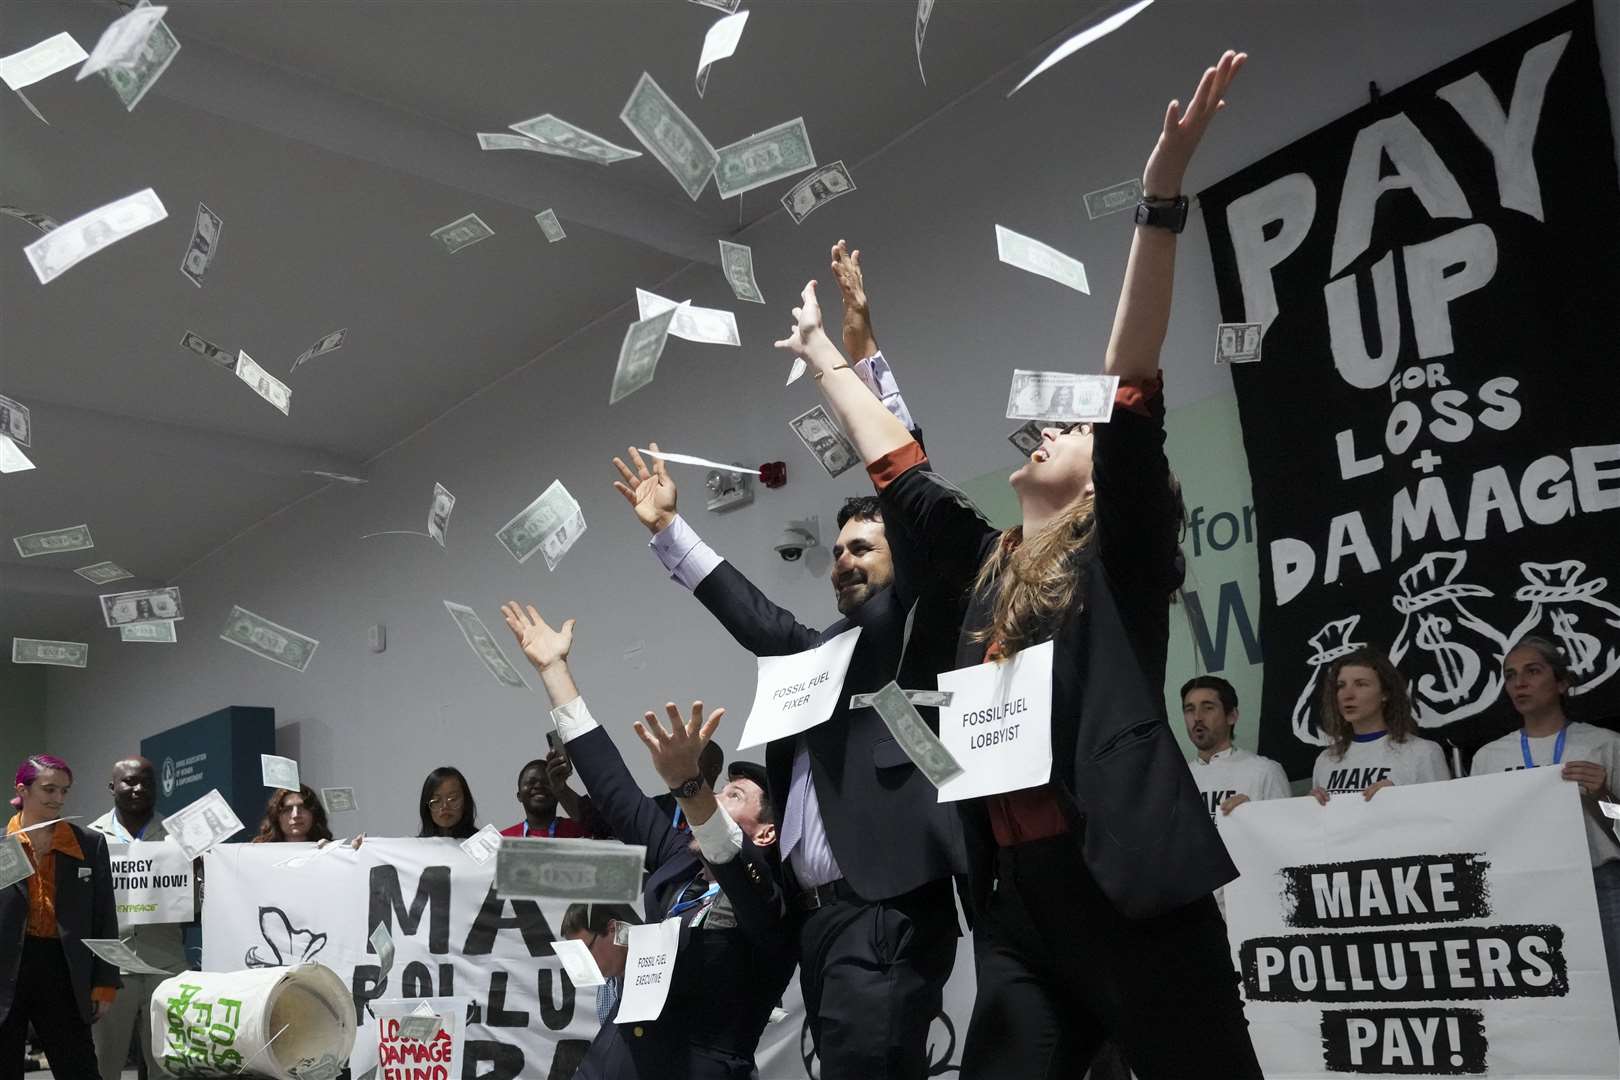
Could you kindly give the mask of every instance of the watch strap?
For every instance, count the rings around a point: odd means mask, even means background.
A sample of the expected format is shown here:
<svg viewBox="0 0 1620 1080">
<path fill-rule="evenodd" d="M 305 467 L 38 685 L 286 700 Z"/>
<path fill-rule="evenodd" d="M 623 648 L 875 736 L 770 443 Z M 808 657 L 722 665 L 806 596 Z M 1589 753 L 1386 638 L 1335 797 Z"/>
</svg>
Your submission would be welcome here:
<svg viewBox="0 0 1620 1080">
<path fill-rule="evenodd" d="M 691 778 L 679 785 L 670 789 L 672 795 L 678 798 L 691 798 L 700 790 L 703 784 L 703 777 L 699 775 Z"/>
</svg>

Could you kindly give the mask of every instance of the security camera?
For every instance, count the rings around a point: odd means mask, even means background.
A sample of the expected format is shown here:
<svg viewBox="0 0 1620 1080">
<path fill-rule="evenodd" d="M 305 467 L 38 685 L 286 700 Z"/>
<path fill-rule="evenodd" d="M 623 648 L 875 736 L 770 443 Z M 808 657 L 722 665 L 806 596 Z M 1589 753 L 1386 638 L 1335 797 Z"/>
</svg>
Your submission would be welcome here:
<svg viewBox="0 0 1620 1080">
<path fill-rule="evenodd" d="M 775 545 L 775 551 L 785 562 L 796 562 L 801 558 L 806 550 L 819 546 L 819 540 L 814 520 L 805 522 L 790 522 L 782 532 L 780 542 Z"/>
</svg>

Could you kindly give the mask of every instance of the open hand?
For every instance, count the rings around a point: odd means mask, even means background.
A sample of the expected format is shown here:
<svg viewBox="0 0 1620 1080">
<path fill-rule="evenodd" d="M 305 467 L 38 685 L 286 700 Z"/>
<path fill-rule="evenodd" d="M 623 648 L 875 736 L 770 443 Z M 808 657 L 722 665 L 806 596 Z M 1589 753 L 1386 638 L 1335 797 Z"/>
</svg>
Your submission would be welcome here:
<svg viewBox="0 0 1620 1080">
<path fill-rule="evenodd" d="M 644 714 L 643 721 L 634 724 L 635 733 L 647 747 L 655 769 L 669 788 L 675 788 L 694 777 L 702 776 L 699 760 L 704 746 L 708 744 L 725 712 L 724 708 L 715 709 L 705 720 L 703 702 L 694 700 L 690 708 L 690 720 L 683 720 L 678 707 L 673 703 L 667 703 L 665 709 L 672 729 L 666 733 L 651 710 Z"/>
<path fill-rule="evenodd" d="M 830 250 L 831 268 L 842 294 L 843 317 L 842 336 L 845 354 L 853 361 L 872 356 L 878 351 L 872 331 L 869 308 L 865 291 L 859 250 L 849 251 L 841 238 Z"/>
<path fill-rule="evenodd" d="M 816 294 L 816 281 L 810 280 L 801 292 L 801 306 L 793 308 L 794 325 L 787 337 L 774 343 L 775 347 L 784 349 L 801 358 L 809 359 L 812 347 L 817 343 L 817 339 L 825 337 L 820 306 Z"/>
<path fill-rule="evenodd" d="M 622 478 L 612 485 L 630 504 L 638 519 L 654 534 L 660 532 L 672 522 L 677 513 L 677 489 L 662 459 L 655 458 L 650 470 L 637 450 L 632 447 L 627 450 L 635 467 L 634 471 L 616 456 L 612 462 Z M 649 449 L 658 451 L 658 443 L 650 442 Z"/>
<path fill-rule="evenodd" d="M 1214 115 L 1226 105 L 1223 95 L 1247 59 L 1247 54 L 1227 50 L 1216 66 L 1207 68 L 1184 112 L 1179 100 L 1172 100 L 1168 105 L 1161 134 L 1144 170 L 1143 189 L 1145 197 L 1170 198 L 1179 195 L 1187 167 Z"/>
<path fill-rule="evenodd" d="M 543 672 L 554 664 L 565 663 L 572 644 L 575 619 L 567 619 L 558 630 L 550 627 L 531 604 L 525 608 L 510 600 L 501 607 L 506 622 L 524 653 L 537 670 Z"/>
</svg>

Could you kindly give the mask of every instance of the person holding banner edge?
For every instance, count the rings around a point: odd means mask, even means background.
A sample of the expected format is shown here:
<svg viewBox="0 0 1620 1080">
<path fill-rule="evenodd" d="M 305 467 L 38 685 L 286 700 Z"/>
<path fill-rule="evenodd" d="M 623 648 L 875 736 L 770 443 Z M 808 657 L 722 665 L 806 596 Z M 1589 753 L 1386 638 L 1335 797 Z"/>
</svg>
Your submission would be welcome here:
<svg viewBox="0 0 1620 1080">
<path fill-rule="evenodd" d="M 1405 680 L 1386 655 L 1372 648 L 1362 647 L 1336 659 L 1328 668 L 1321 691 L 1322 732 L 1333 741 L 1318 756 L 1314 765 L 1311 795 L 1324 807 L 1331 796 L 1356 793 L 1369 800 L 1385 787 L 1447 780 L 1452 778 L 1440 745 L 1420 736 Z"/>
<path fill-rule="evenodd" d="M 161 1076 L 145 1017 L 151 996 L 162 976 L 120 971 L 123 988 L 93 1032 L 101 1080 L 118 1080 L 128 1057 L 132 1035 L 138 1040 L 149 1077 Z M 108 787 L 115 806 L 88 827 L 105 836 L 110 844 L 164 841 L 167 837 L 162 815 L 155 810 L 157 779 L 153 764 L 139 755 L 115 762 Z M 183 971 L 187 965 L 181 924 L 147 924 L 120 927 L 120 936 L 150 964 Z"/>
<path fill-rule="evenodd" d="M 691 832 L 678 831 L 654 800 L 640 791 L 608 733 L 596 723 L 572 679 L 568 663 L 575 627 L 572 618 L 553 630 L 533 607 L 510 602 L 501 607 L 508 626 L 537 673 L 553 705 L 551 717 L 600 814 L 621 841 L 647 847 L 644 910 L 653 923 L 677 916 L 682 920 L 677 957 L 662 1013 L 656 1021 L 621 1025 L 608 1020 L 578 1072 L 585 1080 L 747 1080 L 755 1070 L 753 1056 L 771 1012 L 790 979 L 798 958 L 783 917 L 778 867 L 771 858 L 776 839 L 775 815 L 765 791 L 751 780 L 732 780 L 718 795 L 704 783 L 699 763 L 703 745 L 710 741 L 725 709 L 705 713 L 701 702 L 694 702 L 687 720 L 673 703 L 665 706 L 671 727 L 667 733 L 649 711 L 635 727 L 657 770 L 678 799 Z"/>
<path fill-rule="evenodd" d="M 1567 718 L 1568 697 L 1576 679 L 1558 645 L 1545 638 L 1531 635 L 1521 638 L 1503 657 L 1504 692 L 1522 719 L 1522 727 L 1480 747 L 1472 759 L 1470 775 L 1552 766 L 1559 767 L 1564 779 L 1579 786 L 1616 1020 L 1620 1027 L 1620 841 L 1617 837 L 1615 821 L 1605 810 L 1614 806 L 1613 779 L 1620 771 L 1620 734 Z"/>
<path fill-rule="evenodd" d="M 850 695 L 878 690 L 892 679 L 911 690 L 933 689 L 935 673 L 949 666 L 955 639 L 955 610 L 936 605 L 931 584 L 912 575 L 892 555 L 881 508 L 871 495 L 849 501 L 840 511 L 830 576 L 840 620 L 817 632 L 771 600 L 704 542 L 677 512 L 677 489 L 662 460 L 648 465 L 632 447 L 629 464 L 615 457 L 618 490 L 653 537 L 650 546 L 666 569 L 756 658 L 802 654 L 857 627 L 861 629 L 830 716 L 799 735 L 770 740 L 765 753 L 771 798 L 781 807 L 784 878 L 800 951 L 800 982 L 822 1080 L 924 1080 L 931 1066 L 927 1039 L 955 960 L 959 936 L 953 880 L 966 869 L 960 825 L 872 708 L 848 708 Z M 856 385 L 901 428 L 921 439 L 872 331 L 860 255 L 840 240 L 829 252 L 843 295 L 843 339 L 855 362 Z"/>
<path fill-rule="evenodd" d="M 1145 1080 L 1202 1075 L 1260 1077 L 1213 889 L 1236 876 L 1167 724 L 1162 692 L 1171 594 L 1180 582 L 1177 500 L 1165 452 L 1159 354 L 1168 326 L 1176 241 L 1188 205 L 1180 192 L 1187 164 L 1247 55 L 1230 51 L 1205 72 L 1186 110 L 1173 100 L 1143 175 L 1144 199 L 1104 365 L 1121 381 L 1111 422 L 1047 427 L 1029 461 L 1010 478 L 1023 510 L 1023 526 L 999 533 L 959 490 L 933 475 L 922 449 L 886 410 L 877 407 L 824 332 L 813 280 L 805 287 L 789 336 L 776 344 L 806 360 L 836 417 L 865 460 L 878 489 L 892 542 L 934 580 L 949 583 L 967 603 L 956 655 L 963 670 L 1052 646 L 1050 685 L 1012 689 L 1027 700 L 1051 702 L 1048 719 L 1025 713 L 1026 728 L 1049 719 L 1052 766 L 1046 785 L 959 801 L 970 854 L 978 994 L 962 1060 L 964 1080 L 1078 1076 L 1104 1036 L 1118 1040 L 1132 1069 Z M 1198 1038 L 1187 1038 L 1187 1016 L 1199 1016 Z"/>
</svg>

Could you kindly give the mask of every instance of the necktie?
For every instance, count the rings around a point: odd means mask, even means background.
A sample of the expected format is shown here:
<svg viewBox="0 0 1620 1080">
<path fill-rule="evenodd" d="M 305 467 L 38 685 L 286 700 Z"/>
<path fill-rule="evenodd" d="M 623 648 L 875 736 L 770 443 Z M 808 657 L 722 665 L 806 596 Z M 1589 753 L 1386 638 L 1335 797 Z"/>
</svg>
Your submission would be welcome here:
<svg viewBox="0 0 1620 1080">
<path fill-rule="evenodd" d="M 605 1023 L 612 1015 L 617 1003 L 619 987 L 618 979 L 609 977 L 597 991 L 596 1011 L 599 1024 Z"/>
<path fill-rule="evenodd" d="M 788 798 L 781 831 L 781 858 L 787 859 L 802 838 L 804 821 L 804 805 L 811 781 L 809 754 L 802 746 L 795 755 Z"/>
</svg>

